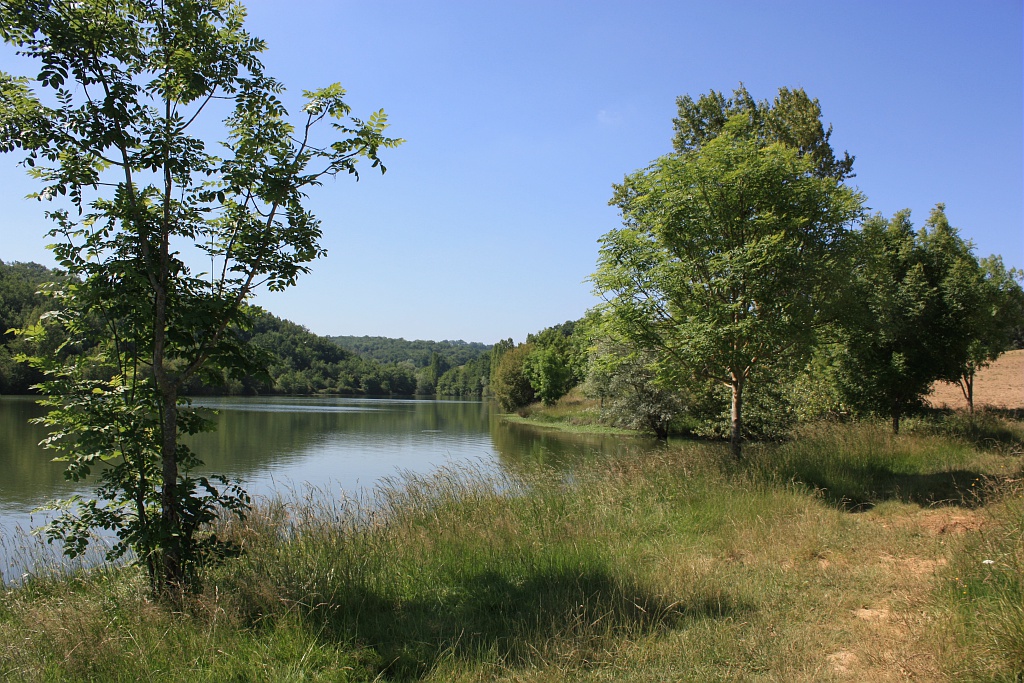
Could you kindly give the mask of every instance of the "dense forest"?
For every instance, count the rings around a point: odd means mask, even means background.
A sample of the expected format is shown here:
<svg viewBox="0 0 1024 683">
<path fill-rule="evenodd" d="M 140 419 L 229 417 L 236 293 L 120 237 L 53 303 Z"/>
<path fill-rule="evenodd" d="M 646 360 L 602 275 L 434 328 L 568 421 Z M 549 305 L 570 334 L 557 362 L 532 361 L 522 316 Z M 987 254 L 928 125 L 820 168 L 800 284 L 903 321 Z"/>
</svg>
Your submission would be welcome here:
<svg viewBox="0 0 1024 683">
<path fill-rule="evenodd" d="M 284 394 L 301 395 L 324 394 L 383 396 L 437 395 L 481 398 L 488 384 L 490 365 L 490 347 L 480 343 L 418 341 L 410 342 L 379 337 L 321 337 L 301 326 L 255 308 L 251 310 L 251 327 L 235 331 L 242 341 L 265 352 L 266 373 L 251 373 L 240 378 L 193 378 L 186 388 L 188 394 Z M 14 332 L 37 324 L 43 314 L 54 308 L 55 301 L 42 293 L 47 283 L 61 282 L 64 274 L 35 263 L 0 263 L 0 393 L 29 393 L 42 378 L 41 373 L 17 357 L 40 353 L 39 343 L 49 344 L 51 353 L 64 345 L 63 331 L 57 326 L 31 340 Z M 64 346 L 64 353 L 72 352 L 72 348 Z"/>
<path fill-rule="evenodd" d="M 438 355 L 452 368 L 477 360 L 493 347 L 477 342 L 467 342 L 460 340 L 429 341 L 421 340 L 408 341 L 402 338 L 397 339 L 375 336 L 329 336 L 328 339 L 345 349 L 382 363 L 397 363 L 408 362 L 418 369 L 430 366 L 434 354 Z"/>
<path fill-rule="evenodd" d="M 48 298 L 39 292 L 45 283 L 60 281 L 61 274 L 38 264 L 0 261 L 0 393 L 26 393 L 30 387 L 42 379 L 42 374 L 28 365 L 17 360 L 18 356 L 36 350 L 26 340 L 16 335 L 15 331 L 38 323 L 42 314 L 50 308 Z"/>
</svg>

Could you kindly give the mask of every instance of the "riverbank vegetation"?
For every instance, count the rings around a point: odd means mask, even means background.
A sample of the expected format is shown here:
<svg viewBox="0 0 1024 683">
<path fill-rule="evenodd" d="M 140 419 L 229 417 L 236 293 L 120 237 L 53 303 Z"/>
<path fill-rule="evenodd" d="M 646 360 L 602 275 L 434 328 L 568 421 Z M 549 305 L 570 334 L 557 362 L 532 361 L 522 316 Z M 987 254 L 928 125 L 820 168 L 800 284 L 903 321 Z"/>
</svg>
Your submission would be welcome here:
<svg viewBox="0 0 1024 683">
<path fill-rule="evenodd" d="M 181 9 L 150 1 L 113 6 L 89 2 L 3 5 L 0 35 L 39 67 L 33 78 L 0 74 L 0 150 L 18 152 L 41 186 L 36 198 L 69 202 L 49 213 L 59 274 L 28 264 L 0 265 L 0 294 L 25 303 L 19 310 L 0 297 L 0 317 L 21 332 L 4 336 L 0 368 L 7 391 L 41 379 L 49 438 L 73 481 L 96 477 L 96 499 L 56 501 L 44 536 L 75 556 L 104 528 L 118 536 L 100 568 L 62 577 L 31 567 L 0 605 L 0 673 L 21 680 L 581 680 L 912 678 L 1019 679 L 1024 673 L 1020 483 L 1024 434 L 1016 415 L 973 414 L 973 376 L 1021 338 L 1024 302 L 1019 275 L 995 256 L 979 260 L 938 203 L 920 230 L 908 214 L 865 216 L 865 198 L 851 185 L 854 157 L 833 151 L 818 102 L 798 88 L 758 102 L 745 90 L 679 98 L 672 151 L 624 178 L 611 197 L 624 223 L 601 238 L 593 285 L 605 302 L 582 318 L 493 345 L 374 345 L 382 360 L 364 357 L 249 305 L 257 289 L 286 290 L 322 255 L 320 222 L 305 209 L 306 191 L 330 177 L 383 166 L 377 153 L 397 146 L 382 110 L 354 119 L 340 84 L 308 92 L 294 123 L 279 98 L 283 86 L 262 70 L 263 43 L 245 32 L 241 6 L 205 1 Z M 202 462 L 185 440 L 211 426 L 186 397 L 210 393 L 494 396 L 504 409 L 571 426 L 601 425 L 679 439 L 644 457 L 626 455 L 554 469 L 517 460 L 501 470 L 449 470 L 382 484 L 371 498 L 338 500 L 318 491 L 251 504 L 247 492 L 222 476 L 194 474 Z M 960 382 L 970 414 L 921 416 L 923 393 L 938 379 Z M 220 157 L 189 127 L 227 96 Z"/>
<path fill-rule="evenodd" d="M 1024 672 L 1024 558 L 1019 483 L 1024 455 L 1024 423 L 992 414 L 977 417 L 974 435 L 965 432 L 966 417 L 931 423 L 910 420 L 898 436 L 881 423 L 807 426 L 787 443 L 749 445 L 742 463 L 730 461 L 726 444 L 673 441 L 654 454 L 574 463 L 571 472 L 520 463 L 502 473 L 464 468 L 384 482 L 371 497 L 339 499 L 314 490 L 259 503 L 245 522 L 230 521 L 221 531 L 242 553 L 204 570 L 203 589 L 172 611 L 153 601 L 138 567 L 108 567 L 67 577 L 29 576 L 21 586 L 8 586 L 0 610 L 0 673 L 17 680 L 222 680 L 401 681 L 720 680 L 1012 680 Z"/>
</svg>

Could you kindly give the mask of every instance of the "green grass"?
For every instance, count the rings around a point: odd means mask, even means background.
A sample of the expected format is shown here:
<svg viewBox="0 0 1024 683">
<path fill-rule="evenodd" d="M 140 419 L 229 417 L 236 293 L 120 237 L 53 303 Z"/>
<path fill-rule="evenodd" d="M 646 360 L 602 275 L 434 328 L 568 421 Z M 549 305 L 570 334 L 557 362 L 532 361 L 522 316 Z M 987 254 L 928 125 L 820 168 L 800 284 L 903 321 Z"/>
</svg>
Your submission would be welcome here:
<svg viewBox="0 0 1024 683">
<path fill-rule="evenodd" d="M 0 604 L 0 677 L 29 681 L 374 681 L 575 681 L 754 680 L 758 681 L 921 680 L 1009 680 L 1024 675 L 1022 623 L 1022 516 L 1019 451 L 924 428 L 896 438 L 877 425 L 828 425 L 807 428 L 788 443 L 749 446 L 744 464 L 730 463 L 725 444 L 682 442 L 652 454 L 578 463 L 572 473 L 539 467 L 505 475 L 464 468 L 386 482 L 371 496 L 337 499 L 320 490 L 264 502 L 245 524 L 224 529 L 246 552 L 206 572 L 205 589 L 177 612 L 148 600 L 144 577 L 134 568 L 106 568 L 69 577 L 39 578 L 7 590 Z"/>
<path fill-rule="evenodd" d="M 540 403 L 535 403 L 518 410 L 517 414 L 503 416 L 506 421 L 538 427 L 550 428 L 573 433 L 585 433 L 636 436 L 636 431 L 609 426 L 603 422 L 598 401 L 584 397 L 580 388 L 576 387 L 549 407 Z"/>
<path fill-rule="evenodd" d="M 948 653 L 949 670 L 957 680 L 1021 680 L 1024 676 L 1024 494 L 1024 486 L 1017 480 L 995 488 L 993 503 L 985 511 L 981 528 L 957 545 L 942 575 L 936 594 L 936 602 L 944 618 L 940 622 L 947 640 L 953 644 Z"/>
</svg>

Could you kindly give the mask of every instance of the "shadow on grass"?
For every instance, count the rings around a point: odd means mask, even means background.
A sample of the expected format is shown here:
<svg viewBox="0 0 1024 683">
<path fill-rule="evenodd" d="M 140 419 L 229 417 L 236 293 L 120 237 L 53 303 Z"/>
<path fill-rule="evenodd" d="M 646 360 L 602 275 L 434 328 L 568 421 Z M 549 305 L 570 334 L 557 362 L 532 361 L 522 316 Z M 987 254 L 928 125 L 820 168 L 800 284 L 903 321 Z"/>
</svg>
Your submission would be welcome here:
<svg viewBox="0 0 1024 683">
<path fill-rule="evenodd" d="M 690 621 L 725 618 L 753 610 L 723 594 L 708 594 L 680 602 L 652 595 L 637 587 L 623 584 L 603 571 L 546 570 L 517 580 L 489 569 L 449 586 L 445 594 L 427 599 L 397 599 L 354 587 L 344 591 L 337 603 L 317 606 L 308 615 L 322 627 L 321 637 L 372 647 L 380 657 L 382 679 L 405 681 L 420 679 L 443 658 L 515 667 L 561 659 L 591 660 L 607 656 L 608 637 L 637 637 L 679 627 Z"/>
<path fill-rule="evenodd" d="M 1018 409 L 1002 409 L 985 407 L 972 415 L 956 411 L 934 409 L 925 413 L 925 431 L 949 437 L 961 439 L 981 449 L 1009 453 L 1017 453 L 1024 452 L 1024 427 L 1021 423 L 1024 412 Z"/>
<path fill-rule="evenodd" d="M 847 511 L 859 512 L 868 510 L 885 501 L 897 501 L 924 506 L 953 506 L 973 508 L 983 506 L 993 487 L 986 485 L 988 477 L 982 473 L 968 470 L 956 470 L 932 473 L 899 473 L 883 466 L 872 465 L 858 466 L 848 463 L 838 466 L 834 463 L 823 463 L 821 467 L 806 462 L 791 470 L 781 469 L 778 474 L 813 488 L 827 501 Z"/>
</svg>

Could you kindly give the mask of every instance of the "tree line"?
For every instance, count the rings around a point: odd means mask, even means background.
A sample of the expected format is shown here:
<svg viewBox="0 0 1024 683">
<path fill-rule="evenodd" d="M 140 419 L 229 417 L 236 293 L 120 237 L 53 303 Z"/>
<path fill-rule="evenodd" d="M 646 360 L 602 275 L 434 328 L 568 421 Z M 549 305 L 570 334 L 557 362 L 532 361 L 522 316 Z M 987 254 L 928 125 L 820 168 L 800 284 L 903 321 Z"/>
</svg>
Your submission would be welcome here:
<svg viewBox="0 0 1024 683">
<path fill-rule="evenodd" d="M 615 185 L 611 204 L 619 209 L 624 225 L 602 237 L 593 287 L 605 301 L 577 324 L 571 336 L 585 337 L 558 345 L 530 342 L 514 348 L 498 345 L 492 388 L 503 409 L 512 410 L 538 398 L 548 404 L 576 383 L 599 401 L 608 420 L 665 437 L 671 430 L 728 437 L 737 458 L 744 438 L 782 434 L 798 416 L 875 415 L 888 417 L 897 433 L 902 417 L 918 408 L 934 380 L 958 382 L 973 412 L 973 381 L 977 370 L 1020 341 L 1024 318 L 1021 272 L 1006 268 L 998 255 L 978 259 L 971 244 L 949 223 L 943 203 L 936 205 L 922 228 L 915 229 L 906 210 L 890 218 L 866 214 L 864 197 L 849 184 L 855 157 L 830 148 L 831 127 L 822 125 L 820 104 L 801 90 L 780 89 L 774 100 L 757 101 L 741 85 L 730 98 L 713 91 L 696 99 L 679 97 L 673 151 Z M 586 363 L 560 347 L 588 348 Z"/>
<path fill-rule="evenodd" d="M 338 338 L 316 335 L 306 328 L 259 309 L 252 309 L 252 324 L 231 330 L 239 342 L 263 353 L 259 368 L 232 377 L 225 373 L 194 377 L 182 387 L 184 395 L 306 395 L 329 394 L 360 396 L 427 396 L 482 397 L 487 386 L 490 366 L 489 346 L 474 342 L 409 342 L 378 337 L 352 337 L 347 339 L 372 340 L 364 352 L 351 351 L 338 344 Z M 30 394 L 46 375 L 20 358 L 44 354 L 95 351 L 95 345 L 78 350 L 66 345 L 67 337 L 59 325 L 50 325 L 49 335 L 17 335 L 15 331 L 46 323 L 45 315 L 55 316 L 54 299 L 42 293 L 51 284 L 66 283 L 66 273 L 34 263 L 0 263 L 0 351 L 0 394 Z M 382 360 L 371 349 L 390 349 L 385 357 L 406 356 L 402 361 Z"/>
</svg>

